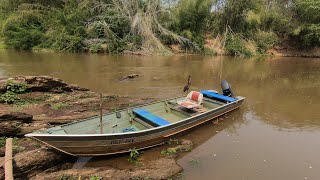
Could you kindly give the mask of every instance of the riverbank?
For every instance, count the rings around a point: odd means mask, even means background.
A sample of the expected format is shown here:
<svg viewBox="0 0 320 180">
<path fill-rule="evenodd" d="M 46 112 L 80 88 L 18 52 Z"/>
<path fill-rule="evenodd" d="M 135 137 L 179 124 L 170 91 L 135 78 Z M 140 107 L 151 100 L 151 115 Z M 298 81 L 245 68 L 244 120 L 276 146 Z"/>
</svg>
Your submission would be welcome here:
<svg viewBox="0 0 320 180">
<path fill-rule="evenodd" d="M 33 140 L 24 137 L 24 135 L 38 129 L 45 128 L 74 121 L 79 119 L 83 119 L 97 115 L 100 102 L 99 97 L 99 93 L 74 85 L 68 84 L 60 79 L 46 76 L 16 76 L 11 78 L 0 79 L 0 91 L 2 104 L 0 102 L 0 123 L 1 127 L 0 136 L 0 156 L 4 156 L 5 140 L 6 137 L 14 137 L 14 177 L 17 179 L 23 179 L 27 177 L 31 179 L 60 179 L 63 177 L 76 178 L 80 177 L 89 179 L 91 177 L 103 177 L 103 179 L 122 179 L 139 178 L 166 179 L 178 175 L 182 168 L 177 165 L 175 158 L 178 152 L 190 151 L 192 147 L 192 142 L 185 140 L 176 140 L 160 148 L 161 150 L 150 155 L 141 155 L 136 165 L 128 162 L 128 154 L 123 154 L 110 159 L 110 161 L 115 158 L 120 157 L 123 166 L 94 167 L 74 168 L 77 158 L 63 154 Z M 103 94 L 103 113 L 107 113 L 130 106 L 134 106 L 154 101 L 157 99 L 149 98 L 137 98 L 126 96 L 120 96 L 108 94 Z M 4 94 L 10 92 L 14 93 L 15 97 L 13 102 L 5 103 L 6 97 Z M 160 152 L 168 148 L 175 149 L 174 152 L 166 154 Z M 118 81 L 130 80 L 134 76 L 128 75 L 128 78 L 122 77 Z M 4 178 L 4 171 L 0 167 L 0 179 Z M 2 166 L 4 159 L 0 158 L 0 165 Z"/>
<path fill-rule="evenodd" d="M 280 44 L 275 46 L 271 48 L 264 54 L 257 54 L 254 48 L 250 56 L 264 56 L 285 57 L 299 57 L 316 58 L 320 58 L 320 47 L 316 47 L 308 49 L 300 49 L 297 45 L 291 46 L 287 43 L 283 43 L 285 44 Z M 180 45 L 173 45 L 166 47 L 173 53 L 169 56 L 177 56 L 194 55 L 198 55 L 221 56 L 234 56 L 226 51 L 226 50 L 222 48 L 220 43 L 213 39 L 206 39 L 204 47 L 205 47 L 205 51 L 202 53 L 191 53 L 187 51 L 182 49 Z M 128 55 L 147 56 L 157 56 L 159 55 L 146 54 L 148 53 L 137 51 L 125 51 L 120 54 Z M 34 53 L 59 53 L 51 49 L 35 48 L 31 50 Z M 3 41 L 0 41 L 0 49 L 4 50 L 8 48 Z M 104 54 L 106 53 L 92 53 L 94 54 Z M 93 52 L 87 52 L 89 55 Z"/>
</svg>

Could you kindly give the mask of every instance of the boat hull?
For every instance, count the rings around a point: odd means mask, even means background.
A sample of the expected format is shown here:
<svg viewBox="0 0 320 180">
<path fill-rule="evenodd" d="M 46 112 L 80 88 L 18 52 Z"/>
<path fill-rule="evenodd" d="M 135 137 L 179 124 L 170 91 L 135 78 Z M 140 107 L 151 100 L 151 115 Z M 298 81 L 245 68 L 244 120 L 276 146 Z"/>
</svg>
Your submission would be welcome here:
<svg viewBox="0 0 320 180">
<path fill-rule="evenodd" d="M 131 148 L 144 149 L 165 143 L 169 139 L 185 131 L 211 120 L 235 109 L 239 108 L 245 98 L 240 97 L 237 101 L 223 105 L 223 106 L 189 118 L 185 120 L 165 126 L 154 128 L 144 131 L 140 131 L 131 133 L 117 134 L 96 134 L 66 135 L 42 134 L 30 134 L 29 136 L 58 150 L 74 156 L 97 156 L 128 152 Z"/>
</svg>

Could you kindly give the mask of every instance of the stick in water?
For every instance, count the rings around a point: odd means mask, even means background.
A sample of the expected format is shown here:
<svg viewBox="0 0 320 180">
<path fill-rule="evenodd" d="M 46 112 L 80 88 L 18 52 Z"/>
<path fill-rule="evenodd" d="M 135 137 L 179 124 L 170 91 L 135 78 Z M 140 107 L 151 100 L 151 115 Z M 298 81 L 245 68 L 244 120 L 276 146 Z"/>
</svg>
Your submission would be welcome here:
<svg viewBox="0 0 320 180">
<path fill-rule="evenodd" d="M 6 138 L 6 144 L 5 161 L 5 180 L 13 180 L 13 171 L 12 154 L 12 140 L 13 142 L 12 138 L 8 138 L 7 140 Z"/>
<path fill-rule="evenodd" d="M 100 134 L 103 134 L 102 118 L 102 95 L 100 92 L 100 109 L 99 107 L 100 113 Z"/>
</svg>

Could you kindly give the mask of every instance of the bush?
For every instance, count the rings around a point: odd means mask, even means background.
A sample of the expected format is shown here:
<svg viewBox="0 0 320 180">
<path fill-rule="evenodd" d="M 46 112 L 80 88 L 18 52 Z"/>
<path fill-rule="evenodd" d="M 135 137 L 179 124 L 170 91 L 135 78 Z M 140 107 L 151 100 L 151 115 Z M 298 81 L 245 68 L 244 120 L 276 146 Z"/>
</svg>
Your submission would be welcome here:
<svg viewBox="0 0 320 180">
<path fill-rule="evenodd" d="M 290 16 L 286 16 L 277 12 L 272 11 L 272 12 L 265 13 L 262 18 L 261 29 L 265 31 L 271 31 L 284 35 L 290 34 L 290 32 L 292 32 L 294 26 L 292 18 Z"/>
<path fill-rule="evenodd" d="M 320 46 L 320 25 L 318 24 L 312 24 L 302 29 L 299 35 L 301 40 L 305 46 L 309 47 Z"/>
<path fill-rule="evenodd" d="M 18 14 L 14 14 L 9 17 L 6 22 L 3 26 L 3 33 L 5 42 L 7 46 L 17 49 L 22 50 L 30 50 L 35 46 L 41 43 L 44 37 L 43 28 L 41 21 L 41 18 L 39 14 L 32 11 L 28 11 L 26 12 L 19 12 Z"/>
<path fill-rule="evenodd" d="M 320 23 L 320 1 L 318 0 L 296 0 L 295 2 L 297 14 L 302 21 L 310 23 Z"/>
<path fill-rule="evenodd" d="M 60 32 L 62 33 L 57 33 L 59 34 L 49 36 L 49 40 L 50 38 L 52 43 L 50 46 L 56 50 L 63 52 L 81 52 L 85 51 L 85 47 L 83 43 L 84 38 L 80 35 L 77 34 L 73 35 L 68 34 L 70 33 L 64 32 Z"/>
<path fill-rule="evenodd" d="M 240 56 L 251 56 L 254 54 L 246 48 L 245 44 L 239 35 L 235 34 L 237 35 L 228 35 L 226 43 L 226 48 L 227 52 L 231 54 L 231 55 Z"/>
<path fill-rule="evenodd" d="M 161 155 L 172 156 L 170 155 L 175 155 L 177 152 L 175 148 L 169 148 L 165 150 L 163 150 L 161 151 Z"/>
<path fill-rule="evenodd" d="M 269 32 L 261 31 L 260 30 L 255 34 L 254 41 L 256 42 L 257 48 L 258 53 L 263 54 L 265 54 L 267 50 L 273 46 L 278 42 L 278 38 L 277 37 L 273 32 Z"/>
<path fill-rule="evenodd" d="M 5 93 L 0 96 L 0 102 L 4 102 L 10 104 L 11 104 L 17 101 L 17 100 L 21 100 L 20 99 L 15 93 L 9 91 Z"/>
<path fill-rule="evenodd" d="M 20 94 L 25 92 L 27 88 L 27 85 L 24 83 L 16 83 L 12 81 L 8 80 L 6 83 L 7 91 L 9 91 L 13 93 Z"/>
</svg>

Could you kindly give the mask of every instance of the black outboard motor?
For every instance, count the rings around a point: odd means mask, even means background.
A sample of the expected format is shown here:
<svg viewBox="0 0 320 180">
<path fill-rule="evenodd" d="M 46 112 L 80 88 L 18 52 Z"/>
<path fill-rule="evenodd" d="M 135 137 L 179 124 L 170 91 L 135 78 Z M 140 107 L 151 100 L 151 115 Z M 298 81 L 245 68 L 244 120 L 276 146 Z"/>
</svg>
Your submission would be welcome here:
<svg viewBox="0 0 320 180">
<path fill-rule="evenodd" d="M 224 81 L 221 81 L 221 87 L 223 91 L 223 95 L 225 96 L 234 97 L 234 95 L 231 89 L 231 87 L 227 81 L 226 80 L 222 80 Z"/>
</svg>

